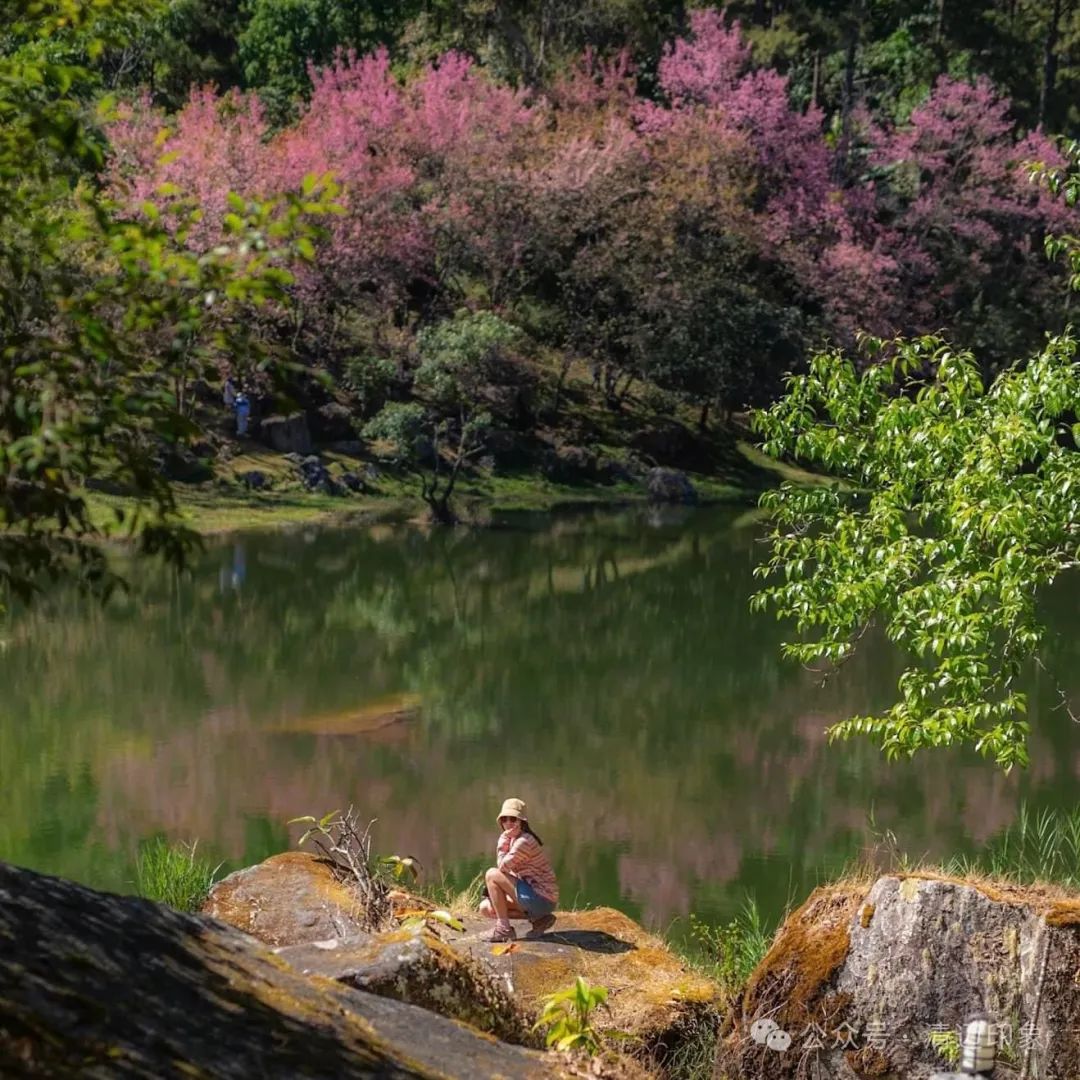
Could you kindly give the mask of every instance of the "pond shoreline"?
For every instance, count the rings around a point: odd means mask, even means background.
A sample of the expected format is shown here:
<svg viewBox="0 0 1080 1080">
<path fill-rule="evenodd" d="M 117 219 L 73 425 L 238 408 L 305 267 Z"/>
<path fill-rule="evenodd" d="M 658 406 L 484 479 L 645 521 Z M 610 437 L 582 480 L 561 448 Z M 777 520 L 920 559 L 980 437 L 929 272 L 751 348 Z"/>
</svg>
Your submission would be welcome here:
<svg viewBox="0 0 1080 1080">
<path fill-rule="evenodd" d="M 198 481 L 174 478 L 173 487 L 178 512 L 188 526 L 203 537 L 275 530 L 308 524 L 363 525 L 406 523 L 429 524 L 430 516 L 414 475 L 329 448 L 301 460 L 298 455 L 277 453 L 251 443 L 233 445 L 231 455 L 207 464 Z M 537 469 L 468 473 L 460 477 L 451 503 L 461 526 L 489 527 L 497 516 L 519 512 L 550 513 L 650 505 L 754 506 L 763 491 L 780 483 L 815 484 L 830 481 L 784 462 L 774 461 L 746 441 L 735 439 L 723 464 L 705 472 L 660 465 L 677 483 L 661 500 L 650 497 L 650 471 L 603 479 L 593 476 L 556 479 Z M 128 496 L 96 490 L 85 492 L 92 519 L 108 535 L 118 512 L 130 512 L 136 503 Z"/>
<path fill-rule="evenodd" d="M 363 526 L 378 524 L 431 524 L 422 498 L 403 494 L 336 496 L 294 491 L 264 494 L 176 483 L 177 507 L 188 526 L 203 537 L 219 537 L 242 533 L 274 531 L 308 525 Z M 499 516 L 522 513 L 552 514 L 673 504 L 655 503 L 643 489 L 624 485 L 609 488 L 601 485 L 553 489 L 537 478 L 534 485 L 518 483 L 512 492 L 477 492 L 464 488 L 454 503 L 461 527 L 491 528 Z M 699 499 L 689 507 L 755 506 L 762 489 L 729 486 L 693 476 Z M 117 508 L 131 508 L 132 499 L 89 492 L 88 501 L 96 518 L 105 519 Z"/>
</svg>

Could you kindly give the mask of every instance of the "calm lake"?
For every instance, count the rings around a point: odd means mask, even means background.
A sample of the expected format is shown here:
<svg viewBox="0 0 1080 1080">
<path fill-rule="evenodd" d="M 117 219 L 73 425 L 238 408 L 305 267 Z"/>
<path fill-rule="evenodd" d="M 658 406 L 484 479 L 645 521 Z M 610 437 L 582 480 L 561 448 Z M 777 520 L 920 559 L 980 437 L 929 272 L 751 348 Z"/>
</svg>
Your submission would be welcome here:
<svg viewBox="0 0 1080 1080">
<path fill-rule="evenodd" d="M 1080 773 L 1080 731 L 1060 709 L 1048 679 L 1031 683 L 1032 767 L 1008 777 L 972 755 L 944 752 L 890 764 L 868 742 L 829 746 L 823 730 L 831 721 L 889 703 L 900 664 L 882 641 L 872 642 L 828 684 L 779 656 L 783 628 L 747 610 L 761 530 L 750 514 L 728 509 L 666 514 L 645 510 L 518 519 L 484 532 L 390 527 L 304 530 L 211 543 L 184 577 L 145 565 L 130 568 L 134 591 L 103 609 L 71 595 L 56 595 L 0 625 L 0 858 L 109 889 L 130 892 L 137 842 L 157 833 L 192 842 L 226 869 L 253 863 L 295 842 L 288 818 L 355 805 L 377 819 L 377 849 L 419 857 L 428 874 L 462 883 L 489 864 L 497 833 L 494 816 L 504 795 L 523 796 L 557 866 L 565 904 L 616 904 L 657 929 L 693 911 L 706 920 L 728 919 L 753 894 L 769 918 L 892 832 L 908 854 L 933 858 L 976 851 L 1012 822 L 1019 807 L 1073 807 Z M 1079 583 L 1070 580 L 1046 601 L 1055 633 L 1046 652 L 1047 665 L 1080 697 Z"/>
</svg>

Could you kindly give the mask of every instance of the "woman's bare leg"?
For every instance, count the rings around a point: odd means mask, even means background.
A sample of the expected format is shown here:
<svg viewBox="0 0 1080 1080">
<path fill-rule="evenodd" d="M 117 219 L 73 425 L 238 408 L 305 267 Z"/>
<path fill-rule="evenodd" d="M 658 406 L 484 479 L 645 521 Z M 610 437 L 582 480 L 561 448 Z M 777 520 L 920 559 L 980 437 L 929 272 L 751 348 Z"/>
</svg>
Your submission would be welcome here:
<svg viewBox="0 0 1080 1080">
<path fill-rule="evenodd" d="M 479 907 L 479 914 L 486 918 L 494 920 L 498 917 L 495 909 L 488 897 L 484 897 L 481 901 Z M 515 902 L 508 902 L 507 906 L 508 914 L 510 919 L 526 919 L 525 913 Z"/>
<path fill-rule="evenodd" d="M 488 894 L 488 900 L 493 910 L 494 917 L 500 922 L 508 922 L 510 918 L 525 918 L 524 912 L 518 905 L 516 899 L 516 878 L 496 868 L 490 868 L 484 876 Z M 480 912 L 487 914 L 482 903 Z"/>
</svg>

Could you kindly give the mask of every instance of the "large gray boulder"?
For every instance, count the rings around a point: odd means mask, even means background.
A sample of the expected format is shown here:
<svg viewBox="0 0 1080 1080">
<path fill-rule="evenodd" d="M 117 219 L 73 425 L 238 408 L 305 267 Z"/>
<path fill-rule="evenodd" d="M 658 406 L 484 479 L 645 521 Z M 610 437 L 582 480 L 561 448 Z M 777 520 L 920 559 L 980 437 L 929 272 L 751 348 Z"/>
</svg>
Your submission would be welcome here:
<svg viewBox="0 0 1080 1080">
<path fill-rule="evenodd" d="M 595 479 L 597 475 L 597 457 L 591 450 L 577 446 L 563 445 L 546 451 L 542 456 L 540 461 L 541 469 L 546 478 L 559 483 L 576 484 L 585 483 Z"/>
<path fill-rule="evenodd" d="M 287 416 L 270 416 L 263 419 L 260 426 L 260 430 L 263 440 L 273 449 L 281 453 L 295 453 L 306 456 L 312 453 L 313 446 L 306 415 L 298 412 Z"/>
<path fill-rule="evenodd" d="M 356 433 L 353 422 L 353 415 L 350 409 L 337 402 L 329 402 L 308 414 L 309 427 L 318 442 L 339 442 L 355 439 Z"/>
<path fill-rule="evenodd" d="M 646 489 L 650 501 L 657 503 L 668 503 L 688 505 L 696 504 L 698 500 L 697 491 L 685 473 L 675 469 L 657 467 L 650 470 L 646 478 Z"/>
<path fill-rule="evenodd" d="M 520 937 L 510 953 L 495 949 L 487 942 L 493 924 L 480 916 L 464 916 L 465 933 L 446 936 L 451 947 L 480 961 L 502 979 L 525 1010 L 538 1012 L 546 995 L 570 986 L 578 975 L 609 990 L 607 1008 L 598 1012 L 594 1021 L 600 1029 L 616 1033 L 615 1038 L 631 1037 L 635 1056 L 653 1063 L 653 1075 L 666 1076 L 662 1064 L 679 1054 L 684 1042 L 716 1030 L 718 991 L 716 983 L 691 969 L 662 941 L 625 914 L 609 907 L 575 911 L 558 911 L 555 926 L 538 938 Z M 529 930 L 528 923 L 517 923 L 519 935 Z"/>
<path fill-rule="evenodd" d="M 812 1064 L 821 1080 L 851 1080 L 858 1077 L 926 1079 L 947 1067 L 946 1051 L 969 1017 L 980 1012 L 999 1025 L 999 1061 L 993 1080 L 1019 1077 L 1027 1058 L 1028 1076 L 1048 1080 L 1076 1080 L 1080 1067 L 1080 901 L 1051 891 L 928 875 L 884 876 L 870 886 L 840 886 L 819 890 L 784 924 L 746 989 L 722 1049 L 721 1069 L 747 1079 L 801 1077 Z M 760 1037 L 770 1023 L 790 1037 L 790 1045 L 779 1035 Z"/>
<path fill-rule="evenodd" d="M 511 996 L 503 980 L 477 960 L 445 941 L 434 928 L 424 926 L 410 929 L 403 928 L 373 936 L 365 935 L 350 939 L 338 939 L 277 949 L 277 955 L 302 973 L 334 979 L 361 990 L 413 1004 L 466 1023 L 506 1041 L 527 1045 L 541 1045 L 531 1031 L 531 1018 Z M 443 926 L 440 933 L 457 936 L 453 929 Z"/>
<path fill-rule="evenodd" d="M 568 1073 L 558 1058 L 498 1042 L 463 1025 L 418 1008 L 298 973 L 248 936 L 207 918 L 184 915 L 150 902 L 100 893 L 71 883 L 0 863 L 0 1077 L 155 1078 L 201 1077 L 210 1080 L 261 1078 L 432 1078 L 559 1077 Z"/>
<path fill-rule="evenodd" d="M 202 908 L 202 913 L 238 928 L 271 946 L 300 945 L 335 938 L 355 938 L 367 929 L 356 893 L 336 875 L 329 862 L 308 852 L 290 851 L 273 856 L 261 863 L 232 873 L 213 885 Z"/>
</svg>

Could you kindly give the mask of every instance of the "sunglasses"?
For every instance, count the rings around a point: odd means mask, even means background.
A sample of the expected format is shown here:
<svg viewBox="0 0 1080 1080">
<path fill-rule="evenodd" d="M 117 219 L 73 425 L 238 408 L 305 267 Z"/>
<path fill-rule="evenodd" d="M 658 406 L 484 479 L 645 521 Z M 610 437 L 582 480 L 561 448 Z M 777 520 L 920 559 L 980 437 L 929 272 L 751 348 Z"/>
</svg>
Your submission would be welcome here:
<svg viewBox="0 0 1080 1080">
<path fill-rule="evenodd" d="M 508 822 L 515 823 L 519 821 L 520 819 L 513 817 L 508 816 L 504 817 L 500 817 L 498 820 L 500 825 L 503 825 Z"/>
</svg>

